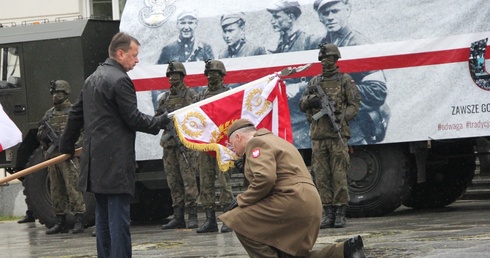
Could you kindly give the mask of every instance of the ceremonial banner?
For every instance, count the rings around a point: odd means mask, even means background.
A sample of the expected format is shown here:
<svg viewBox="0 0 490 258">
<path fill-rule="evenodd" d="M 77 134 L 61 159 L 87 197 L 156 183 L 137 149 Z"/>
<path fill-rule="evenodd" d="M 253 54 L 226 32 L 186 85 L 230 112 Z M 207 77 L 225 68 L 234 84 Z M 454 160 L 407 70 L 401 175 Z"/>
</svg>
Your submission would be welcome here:
<svg viewBox="0 0 490 258">
<path fill-rule="evenodd" d="M 22 141 L 22 134 L 15 124 L 14 123 L 8 116 L 4 111 L 2 106 L 0 103 L 0 152 L 4 150 L 14 146 Z"/>
<path fill-rule="evenodd" d="M 226 134 L 228 129 L 235 120 L 245 118 L 254 123 L 257 128 L 266 128 L 292 143 L 292 132 L 285 85 L 276 73 L 249 83 L 175 111 L 168 115 L 173 115 L 173 121 L 178 135 L 184 145 L 190 149 L 208 152 L 216 156 L 221 171 L 225 171 L 234 166 L 232 161 L 238 158 L 236 154 L 226 147 L 228 140 Z"/>
</svg>

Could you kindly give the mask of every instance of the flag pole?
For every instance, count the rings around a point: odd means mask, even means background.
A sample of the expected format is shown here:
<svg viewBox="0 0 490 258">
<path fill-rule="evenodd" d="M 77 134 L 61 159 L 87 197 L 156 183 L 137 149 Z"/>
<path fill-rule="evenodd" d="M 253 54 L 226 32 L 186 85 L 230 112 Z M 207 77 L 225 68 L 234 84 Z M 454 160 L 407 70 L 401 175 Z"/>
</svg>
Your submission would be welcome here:
<svg viewBox="0 0 490 258">
<path fill-rule="evenodd" d="M 59 163 L 70 158 L 70 154 L 63 154 L 58 156 L 37 164 L 35 165 L 22 170 L 15 173 L 6 177 L 0 179 L 0 185 L 7 183 L 10 181 L 27 175 L 52 165 Z M 82 147 L 75 149 L 75 156 L 80 156 L 82 149 Z"/>
</svg>

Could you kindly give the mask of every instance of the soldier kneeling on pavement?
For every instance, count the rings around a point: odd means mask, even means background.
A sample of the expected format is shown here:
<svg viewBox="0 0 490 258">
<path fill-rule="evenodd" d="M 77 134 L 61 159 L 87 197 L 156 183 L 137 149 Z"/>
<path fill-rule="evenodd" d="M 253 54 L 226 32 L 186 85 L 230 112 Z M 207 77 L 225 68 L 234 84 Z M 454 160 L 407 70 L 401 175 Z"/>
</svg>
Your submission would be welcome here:
<svg viewBox="0 0 490 258">
<path fill-rule="evenodd" d="M 78 157 L 73 157 L 69 159 L 48 167 L 48 173 L 50 181 L 51 193 L 53 208 L 57 218 L 56 224 L 45 232 L 47 234 L 68 233 L 69 230 L 66 221 L 66 212 L 68 211 L 74 214 L 76 221 L 72 233 L 84 233 L 83 216 L 85 209 L 83 194 L 77 190 L 79 159 Z M 72 105 L 67 96 L 71 93 L 70 85 L 65 80 L 52 80 L 50 90 L 53 101 L 53 107 L 49 109 L 39 123 L 37 137 L 44 152 L 45 159 L 49 159 L 61 155 L 58 149 L 59 139 L 66 125 L 69 110 Z M 81 135 L 76 147 L 81 147 L 81 142 L 82 136 Z"/>
<path fill-rule="evenodd" d="M 251 121 L 244 119 L 239 119 L 232 124 L 226 133 L 233 151 L 242 157 L 243 169 L 238 167 L 238 171 L 242 171 L 249 182 L 248 188 L 242 193 L 238 195 L 227 211 L 218 218 L 235 231 L 237 237 L 250 257 L 333 257 L 337 258 L 350 257 L 365 257 L 363 250 L 363 242 L 361 236 L 356 236 L 341 243 L 336 243 L 328 245 L 319 250 L 312 250 L 318 236 L 322 215 L 322 203 L 318 192 L 300 153 L 295 146 L 264 128 L 257 130 Z"/>
</svg>

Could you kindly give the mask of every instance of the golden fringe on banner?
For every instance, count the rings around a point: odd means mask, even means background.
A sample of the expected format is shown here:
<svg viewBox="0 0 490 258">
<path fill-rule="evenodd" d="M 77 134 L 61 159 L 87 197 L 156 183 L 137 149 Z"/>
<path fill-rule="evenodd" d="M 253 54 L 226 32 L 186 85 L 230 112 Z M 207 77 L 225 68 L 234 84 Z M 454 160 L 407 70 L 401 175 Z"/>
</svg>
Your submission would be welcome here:
<svg viewBox="0 0 490 258">
<path fill-rule="evenodd" d="M 187 141 L 183 135 L 180 127 L 176 118 L 173 114 L 184 112 L 188 112 L 203 105 L 207 104 L 212 102 L 229 96 L 246 89 L 257 85 L 265 81 L 268 83 L 280 75 L 276 74 L 271 74 L 273 75 L 266 76 L 246 84 L 211 97 L 174 111 L 169 114 L 172 118 L 176 132 L 180 140 L 184 146 L 192 150 L 202 151 L 206 152 L 213 151 L 216 153 L 216 157 L 218 164 L 219 169 L 223 172 L 227 172 L 230 168 L 234 168 L 234 162 L 229 161 L 227 162 L 222 162 L 221 151 L 218 143 L 196 143 Z M 228 128 L 236 119 L 227 122 L 228 126 L 225 126 L 223 132 L 219 132 L 225 134 Z M 236 154 L 230 150 L 230 156 L 236 156 Z"/>
</svg>

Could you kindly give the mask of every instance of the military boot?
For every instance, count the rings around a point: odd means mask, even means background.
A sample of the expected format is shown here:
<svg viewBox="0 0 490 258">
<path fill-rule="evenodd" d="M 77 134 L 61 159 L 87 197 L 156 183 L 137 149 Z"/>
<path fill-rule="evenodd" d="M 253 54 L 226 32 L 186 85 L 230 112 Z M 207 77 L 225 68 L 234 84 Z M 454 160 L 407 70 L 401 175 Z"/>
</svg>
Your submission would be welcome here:
<svg viewBox="0 0 490 258">
<path fill-rule="evenodd" d="M 35 219 L 33 215 L 33 212 L 29 210 L 28 211 L 27 209 L 26 214 L 22 219 L 17 221 L 17 223 L 22 224 L 22 223 L 35 222 Z"/>
<path fill-rule="evenodd" d="M 363 250 L 363 242 L 361 236 L 357 236 L 349 239 L 344 242 L 344 257 L 349 258 L 364 258 L 366 257 Z"/>
<path fill-rule="evenodd" d="M 233 230 L 227 226 L 227 225 L 223 223 L 221 227 L 221 233 L 225 233 L 232 232 Z"/>
<path fill-rule="evenodd" d="M 324 214 L 323 220 L 322 221 L 320 225 L 320 229 L 331 228 L 335 227 L 334 226 L 335 218 L 335 213 L 334 206 L 330 205 L 326 206 L 323 206 Z"/>
<path fill-rule="evenodd" d="M 81 213 L 76 213 L 75 216 L 75 222 L 74 227 L 72 231 L 73 234 L 82 233 L 84 232 L 83 218 L 83 214 Z"/>
<path fill-rule="evenodd" d="M 206 216 L 206 220 L 204 224 L 198 229 L 197 228 L 196 232 L 199 233 L 218 232 L 218 228 L 215 213 L 215 211 L 216 210 L 207 208 L 208 209 L 205 209 Z"/>
<path fill-rule="evenodd" d="M 46 231 L 47 236 L 48 235 L 51 234 L 64 233 L 68 233 L 69 231 L 67 227 L 66 226 L 66 214 L 61 214 L 63 215 L 56 215 L 57 219 L 57 223 L 51 228 Z"/>
<path fill-rule="evenodd" d="M 193 206 L 188 208 L 188 219 L 187 228 L 192 229 L 192 228 L 196 228 L 198 227 L 197 210 L 197 206 Z"/>
<path fill-rule="evenodd" d="M 226 233 L 234 231 L 230 228 L 224 223 L 222 223 L 221 229 L 221 233 Z M 231 204 L 226 204 L 228 205 L 224 205 L 223 212 L 224 213 L 225 213 L 230 205 Z"/>
<path fill-rule="evenodd" d="M 336 206 L 335 219 L 334 227 L 336 228 L 340 228 L 345 227 L 346 221 L 345 215 L 346 213 L 347 207 L 346 205 L 342 205 L 340 206 Z"/>
<path fill-rule="evenodd" d="M 184 205 L 182 204 L 180 204 L 174 207 L 174 215 L 172 220 L 167 224 L 162 225 L 162 230 L 171 229 L 186 228 L 185 220 L 184 215 L 185 217 L 184 210 Z"/>
</svg>

